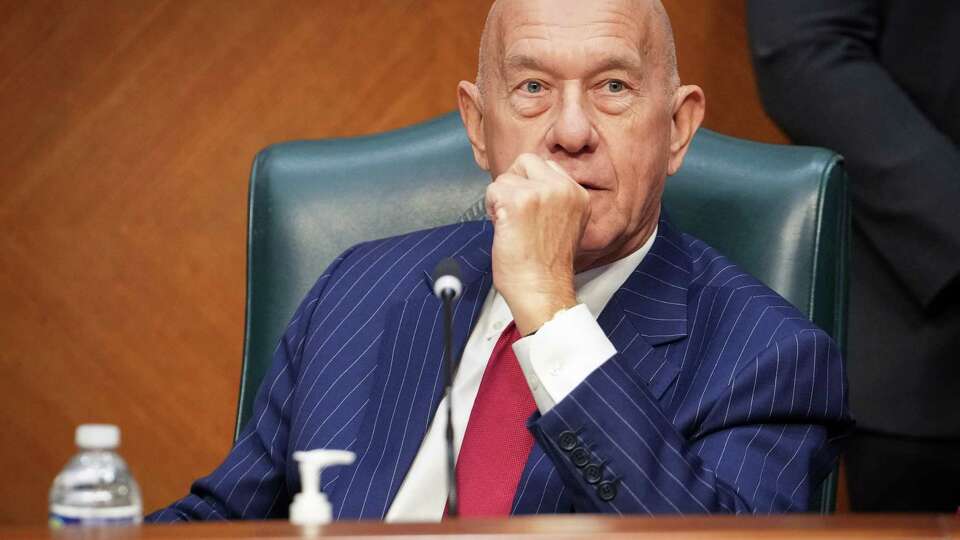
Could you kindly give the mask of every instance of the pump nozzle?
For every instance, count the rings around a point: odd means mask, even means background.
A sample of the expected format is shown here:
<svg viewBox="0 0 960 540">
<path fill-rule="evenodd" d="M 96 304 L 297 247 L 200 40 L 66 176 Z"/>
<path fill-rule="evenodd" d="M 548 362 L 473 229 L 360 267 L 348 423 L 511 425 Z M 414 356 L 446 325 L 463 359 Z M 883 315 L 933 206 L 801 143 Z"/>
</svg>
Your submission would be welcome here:
<svg viewBox="0 0 960 540">
<path fill-rule="evenodd" d="M 293 456 L 299 464 L 301 483 L 301 492 L 295 496 L 290 506 L 290 522 L 299 525 L 315 525 L 329 523 L 332 517 L 331 507 L 326 497 L 320 490 L 320 474 L 325 467 L 336 465 L 348 465 L 354 463 L 355 455 L 352 451 L 317 449 L 315 450 L 294 452 Z"/>
</svg>

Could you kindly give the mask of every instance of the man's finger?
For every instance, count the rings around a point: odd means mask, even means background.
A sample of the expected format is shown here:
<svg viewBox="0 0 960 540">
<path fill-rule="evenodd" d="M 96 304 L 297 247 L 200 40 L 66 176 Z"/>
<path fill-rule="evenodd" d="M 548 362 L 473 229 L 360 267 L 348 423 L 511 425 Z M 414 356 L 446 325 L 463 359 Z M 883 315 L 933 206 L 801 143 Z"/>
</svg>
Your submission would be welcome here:
<svg viewBox="0 0 960 540">
<path fill-rule="evenodd" d="M 506 186 L 513 185 L 519 186 L 525 184 L 527 180 L 527 177 L 509 171 L 501 174 L 493 179 L 492 183 Z"/>
<path fill-rule="evenodd" d="M 562 177 L 569 182 L 573 184 L 579 185 L 576 179 L 563 168 L 560 164 L 556 162 L 551 160 L 547 160 L 545 164 L 555 171 Z"/>
<path fill-rule="evenodd" d="M 557 163 L 551 160 L 546 160 L 534 154 L 521 154 L 506 172 L 528 179 L 538 179 L 548 181 L 552 179 L 562 179 L 576 184 L 576 180 L 561 166 Z"/>
<path fill-rule="evenodd" d="M 504 180 L 500 180 L 501 183 L 494 182 L 488 185 L 485 194 L 485 207 L 486 213 L 490 220 L 495 224 L 499 218 L 505 217 L 505 209 L 501 199 L 510 191 L 509 187 L 504 185 Z M 506 179 L 507 183 L 514 178 Z"/>
<path fill-rule="evenodd" d="M 574 181 L 574 180 L 559 164 L 554 161 L 550 160 L 546 160 L 545 164 L 564 177 Z"/>
<path fill-rule="evenodd" d="M 519 155 L 507 171 L 525 178 L 538 178 L 545 179 L 555 174 L 554 170 L 547 165 L 544 159 L 534 154 L 527 153 Z"/>
</svg>

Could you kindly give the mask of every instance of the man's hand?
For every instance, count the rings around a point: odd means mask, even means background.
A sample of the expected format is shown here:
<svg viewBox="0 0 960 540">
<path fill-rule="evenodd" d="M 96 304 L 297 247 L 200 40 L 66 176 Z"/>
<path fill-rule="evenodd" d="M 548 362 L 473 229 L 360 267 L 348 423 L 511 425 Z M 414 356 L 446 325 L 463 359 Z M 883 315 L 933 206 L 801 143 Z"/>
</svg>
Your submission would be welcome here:
<svg viewBox="0 0 960 540">
<path fill-rule="evenodd" d="M 525 336 L 535 331 L 559 311 L 577 304 L 574 286 L 574 259 L 590 215 L 589 193 L 579 185 L 557 164 L 532 154 L 521 154 L 507 171 L 497 177 L 488 187 L 486 193 L 486 211 L 495 226 L 492 259 L 494 285 L 509 305 L 519 332 Z"/>
</svg>

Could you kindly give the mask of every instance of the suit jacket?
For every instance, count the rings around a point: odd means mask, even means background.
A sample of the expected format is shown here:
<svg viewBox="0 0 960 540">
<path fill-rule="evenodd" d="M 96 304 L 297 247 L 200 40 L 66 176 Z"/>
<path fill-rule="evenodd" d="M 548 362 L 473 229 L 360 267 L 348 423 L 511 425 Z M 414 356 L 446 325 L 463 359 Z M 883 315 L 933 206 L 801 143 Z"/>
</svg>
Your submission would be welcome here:
<svg viewBox="0 0 960 540">
<path fill-rule="evenodd" d="M 527 423 L 536 440 L 519 482 L 513 508 L 515 514 L 566 512 L 654 513 L 775 512 L 806 509 L 811 492 L 834 463 L 837 453 L 832 439 L 847 427 L 844 365 L 834 342 L 786 301 L 700 241 L 678 232 L 664 219 L 650 252 L 610 301 L 597 320 L 618 351 L 545 415 L 534 414 Z M 300 483 L 292 452 L 299 449 L 346 448 L 358 453 L 355 464 L 332 469 L 321 480 L 337 519 L 383 518 L 409 469 L 435 413 L 443 390 L 441 305 L 432 294 L 429 273 L 442 257 L 456 256 L 464 272 L 465 290 L 454 311 L 455 343 L 464 344 L 491 285 L 492 224 L 484 221 L 459 224 L 354 246 L 333 263 L 307 295 L 277 347 L 275 359 L 256 397 L 255 413 L 222 466 L 194 484 L 189 496 L 152 515 L 147 520 L 284 517 Z M 585 453 L 602 474 L 588 482 L 572 456 Z"/>
<path fill-rule="evenodd" d="M 752 0 L 748 3 L 750 39 L 761 95 L 767 111 L 796 143 L 829 147 L 843 154 L 850 174 L 854 221 L 849 354 L 852 408 L 861 427 L 911 436 L 960 437 L 960 416 L 943 412 L 960 410 L 960 363 L 955 360 L 960 344 L 960 112 L 960 66 L 955 57 L 960 45 L 960 3 L 950 0 L 866 0 L 783 2 Z"/>
</svg>

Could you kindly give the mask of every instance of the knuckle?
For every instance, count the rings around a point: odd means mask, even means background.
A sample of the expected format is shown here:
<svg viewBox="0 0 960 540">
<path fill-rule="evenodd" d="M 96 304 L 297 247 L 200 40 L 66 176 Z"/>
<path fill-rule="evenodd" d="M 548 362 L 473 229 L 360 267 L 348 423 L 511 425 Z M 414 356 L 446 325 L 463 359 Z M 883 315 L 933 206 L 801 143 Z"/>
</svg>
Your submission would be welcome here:
<svg viewBox="0 0 960 540">
<path fill-rule="evenodd" d="M 502 191 L 499 186 L 494 185 L 496 184 L 491 184 L 487 189 L 485 195 L 485 199 L 488 204 L 494 204 L 502 199 Z"/>
<path fill-rule="evenodd" d="M 488 204 L 496 202 L 500 197 L 501 191 L 500 187 L 495 184 L 490 184 L 487 188 L 485 194 L 485 199 Z"/>
<path fill-rule="evenodd" d="M 489 185 L 494 186 L 498 185 L 501 186 L 512 184 L 518 180 L 519 176 L 511 172 L 504 172 L 497 176 L 492 184 Z"/>
<path fill-rule="evenodd" d="M 531 153 L 521 153 L 517 159 L 517 163 L 529 172 L 529 168 L 537 165 L 539 158 L 535 154 Z"/>
<path fill-rule="evenodd" d="M 537 204 L 538 199 L 538 195 L 535 191 L 529 190 L 518 190 L 515 194 L 514 201 L 517 206 L 524 208 L 528 208 Z"/>
</svg>

